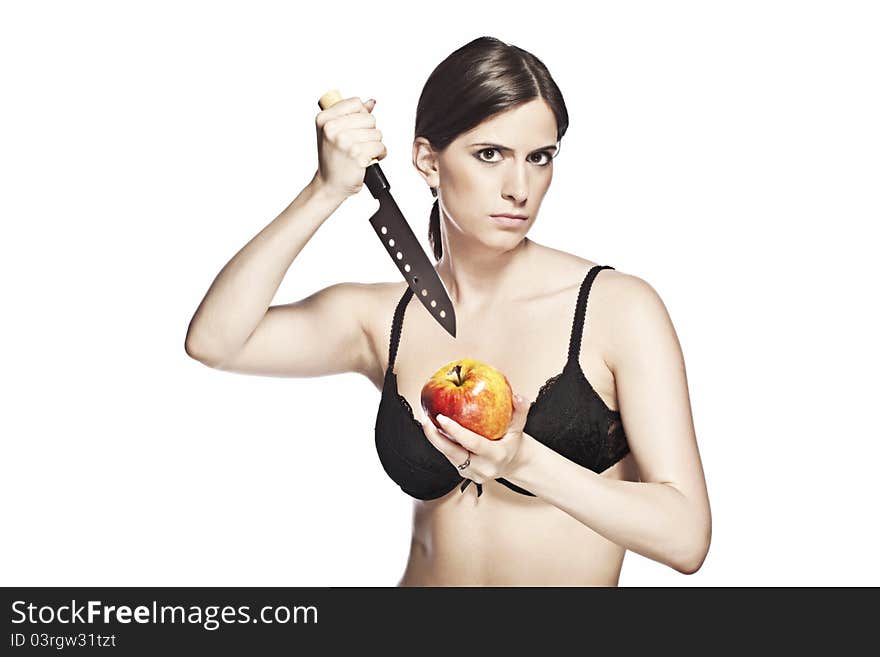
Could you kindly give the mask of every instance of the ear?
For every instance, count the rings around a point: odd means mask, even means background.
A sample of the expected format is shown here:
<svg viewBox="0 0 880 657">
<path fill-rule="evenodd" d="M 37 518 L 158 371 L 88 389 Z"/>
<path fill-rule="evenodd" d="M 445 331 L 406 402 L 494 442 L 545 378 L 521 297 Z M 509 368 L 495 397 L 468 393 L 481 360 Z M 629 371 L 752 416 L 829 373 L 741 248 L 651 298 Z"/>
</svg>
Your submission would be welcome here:
<svg viewBox="0 0 880 657">
<path fill-rule="evenodd" d="M 423 137 L 417 137 L 413 143 L 412 155 L 413 165 L 423 178 L 429 187 L 439 187 L 439 170 L 437 153 L 436 153 L 427 139 Z"/>
</svg>

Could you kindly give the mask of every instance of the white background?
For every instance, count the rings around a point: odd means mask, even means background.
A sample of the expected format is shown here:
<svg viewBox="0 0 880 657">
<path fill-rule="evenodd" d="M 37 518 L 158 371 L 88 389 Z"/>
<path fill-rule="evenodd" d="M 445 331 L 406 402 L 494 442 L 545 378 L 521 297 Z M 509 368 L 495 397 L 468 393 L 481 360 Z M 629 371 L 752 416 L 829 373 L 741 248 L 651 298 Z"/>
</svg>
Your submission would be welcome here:
<svg viewBox="0 0 880 657">
<path fill-rule="evenodd" d="M 296 196 L 317 168 L 314 122 L 318 97 L 329 88 L 378 101 L 374 112 L 389 153 L 382 165 L 398 202 L 428 252 L 427 225 L 432 197 L 410 162 L 416 101 L 429 72 L 450 52 L 479 35 L 491 35 L 531 51 L 546 63 L 564 95 L 571 121 L 532 239 L 644 278 L 665 301 L 684 350 L 697 435 L 708 483 L 714 523 L 711 550 L 701 570 L 689 577 L 630 551 L 625 558 L 620 586 L 880 585 L 876 511 L 878 330 L 874 257 L 880 206 L 878 6 L 869 2 L 451 2 L 384 5 L 336 0 L 331 3 L 105 2 L 5 3 L 0 14 L 2 227 L 3 376 L 0 581 L 4 585 L 396 585 L 408 555 L 412 501 L 384 473 L 374 450 L 373 429 L 380 392 L 357 374 L 305 379 L 245 376 L 213 370 L 186 356 L 183 343 L 190 318 L 220 268 Z M 399 276 L 366 221 L 378 205 L 365 188 L 326 221 L 288 271 L 273 303 L 290 303 L 337 281 L 393 281 Z"/>
</svg>

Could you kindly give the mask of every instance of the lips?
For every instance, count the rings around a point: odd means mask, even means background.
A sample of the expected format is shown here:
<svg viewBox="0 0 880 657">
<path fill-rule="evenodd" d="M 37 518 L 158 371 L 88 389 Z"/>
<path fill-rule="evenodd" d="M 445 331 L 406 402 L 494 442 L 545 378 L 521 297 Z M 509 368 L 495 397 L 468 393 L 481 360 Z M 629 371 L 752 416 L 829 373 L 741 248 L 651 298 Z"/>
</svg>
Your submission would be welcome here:
<svg viewBox="0 0 880 657">
<path fill-rule="evenodd" d="M 527 220 L 527 216 L 523 215 L 511 214 L 504 213 L 502 214 L 495 214 L 489 215 L 495 217 L 505 217 L 513 219 Z"/>
</svg>

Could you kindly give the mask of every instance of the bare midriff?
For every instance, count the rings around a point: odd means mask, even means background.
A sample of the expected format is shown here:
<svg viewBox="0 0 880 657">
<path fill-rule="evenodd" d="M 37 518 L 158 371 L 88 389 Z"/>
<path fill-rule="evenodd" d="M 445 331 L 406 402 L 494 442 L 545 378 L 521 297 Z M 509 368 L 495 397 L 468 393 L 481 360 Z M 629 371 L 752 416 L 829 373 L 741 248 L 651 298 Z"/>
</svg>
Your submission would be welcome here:
<svg viewBox="0 0 880 657">
<path fill-rule="evenodd" d="M 625 551 L 558 508 L 536 497 L 525 496 L 510 490 L 497 481 L 483 483 L 483 493 L 478 499 L 473 483 L 462 493 L 458 488 L 436 500 L 414 501 L 412 537 L 408 563 L 397 586 L 617 586 Z M 601 475 L 615 477 L 626 469 L 626 462 L 633 457 L 629 456 Z"/>
</svg>

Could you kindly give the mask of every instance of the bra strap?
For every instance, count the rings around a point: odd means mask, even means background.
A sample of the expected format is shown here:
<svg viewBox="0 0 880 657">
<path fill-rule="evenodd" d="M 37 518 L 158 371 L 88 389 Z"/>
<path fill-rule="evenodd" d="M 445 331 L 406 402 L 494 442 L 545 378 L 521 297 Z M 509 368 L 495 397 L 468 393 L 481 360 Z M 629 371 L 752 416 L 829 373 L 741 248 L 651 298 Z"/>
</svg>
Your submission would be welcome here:
<svg viewBox="0 0 880 657">
<path fill-rule="evenodd" d="M 569 363 L 574 362 L 578 359 L 580 350 L 585 317 L 585 313 L 590 290 L 593 282 L 599 272 L 604 269 L 614 269 L 614 267 L 607 265 L 602 266 L 597 265 L 590 269 L 581 285 L 577 302 L 570 341 L 568 360 Z"/>
<path fill-rule="evenodd" d="M 408 303 L 413 294 L 412 289 L 407 285 L 405 290 L 396 307 L 392 324 L 389 348 L 389 364 L 386 373 L 393 372 L 405 311 Z"/>
</svg>

